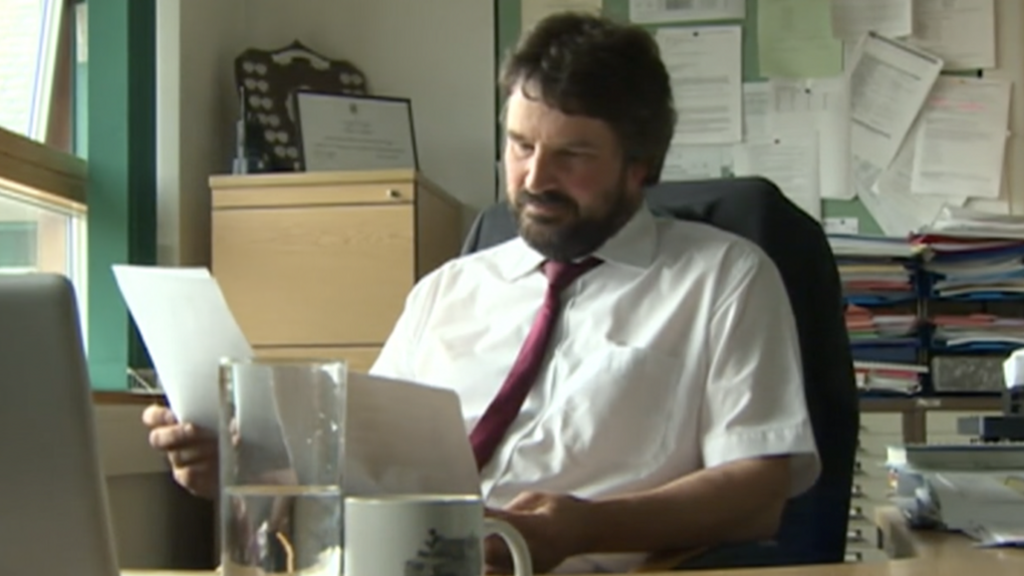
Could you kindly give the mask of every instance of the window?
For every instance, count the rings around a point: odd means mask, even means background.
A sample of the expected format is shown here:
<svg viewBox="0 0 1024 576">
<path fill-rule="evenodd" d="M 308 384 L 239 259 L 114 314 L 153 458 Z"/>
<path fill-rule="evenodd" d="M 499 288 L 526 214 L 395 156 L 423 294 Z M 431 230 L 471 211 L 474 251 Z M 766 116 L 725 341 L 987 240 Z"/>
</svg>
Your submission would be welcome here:
<svg viewBox="0 0 1024 576">
<path fill-rule="evenodd" d="M 0 128 L 22 135 L 65 151 L 72 151 L 73 132 L 72 117 L 74 61 L 76 29 L 75 20 L 75 2 L 71 0 L 0 0 L 0 77 Z"/>
<path fill-rule="evenodd" d="M 0 274 L 35 272 L 56 272 L 67 276 L 74 282 L 83 310 L 86 285 L 85 214 L 86 166 L 84 160 L 73 155 L 75 73 L 80 66 L 75 60 L 75 38 L 85 34 L 81 25 L 76 26 L 77 1 L 69 0 L 0 0 L 0 95 Z"/>
<path fill-rule="evenodd" d="M 71 204 L 64 205 L 52 202 L 32 202 L 26 197 L 0 187 L 0 273 L 37 272 L 52 272 L 67 275 L 78 286 L 84 285 L 85 264 L 81 256 L 84 252 L 84 210 Z"/>
</svg>

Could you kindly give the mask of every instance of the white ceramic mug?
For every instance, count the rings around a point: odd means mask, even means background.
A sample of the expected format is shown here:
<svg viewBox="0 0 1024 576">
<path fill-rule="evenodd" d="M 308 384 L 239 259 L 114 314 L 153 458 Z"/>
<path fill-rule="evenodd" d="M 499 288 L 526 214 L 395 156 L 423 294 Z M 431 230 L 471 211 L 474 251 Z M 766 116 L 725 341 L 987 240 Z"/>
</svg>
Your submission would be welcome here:
<svg viewBox="0 0 1024 576">
<path fill-rule="evenodd" d="M 350 497 L 345 500 L 344 576 L 482 576 L 485 567 L 483 554 L 484 540 L 492 534 L 503 538 L 512 554 L 515 576 L 533 576 L 532 563 L 527 545 L 521 534 L 505 521 L 484 517 L 484 504 L 478 496 L 438 495 L 387 495 L 371 497 Z"/>
</svg>

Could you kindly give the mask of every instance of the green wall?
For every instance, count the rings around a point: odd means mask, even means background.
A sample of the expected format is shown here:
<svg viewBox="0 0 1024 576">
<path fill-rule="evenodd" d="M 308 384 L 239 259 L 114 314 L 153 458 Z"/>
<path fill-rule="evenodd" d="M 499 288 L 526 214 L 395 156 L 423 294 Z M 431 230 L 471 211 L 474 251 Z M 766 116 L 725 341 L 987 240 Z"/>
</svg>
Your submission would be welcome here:
<svg viewBox="0 0 1024 576">
<path fill-rule="evenodd" d="M 502 56 L 506 50 L 513 46 L 520 32 L 521 23 L 520 0 L 496 0 L 497 38 L 496 54 L 499 64 Z M 747 19 L 742 22 L 743 32 L 743 73 L 745 82 L 766 80 L 760 76 L 757 49 L 757 0 L 747 0 Z M 881 228 L 858 200 L 847 201 L 825 200 L 823 204 L 823 217 L 856 217 L 859 221 L 861 234 L 882 234 Z M 604 14 L 621 21 L 628 21 L 629 7 L 629 0 L 604 0 L 603 4 Z M 676 27 L 683 24 L 670 24 Z M 649 26 L 653 31 L 656 26 Z M 690 26 L 696 23 L 685 23 Z"/>
</svg>

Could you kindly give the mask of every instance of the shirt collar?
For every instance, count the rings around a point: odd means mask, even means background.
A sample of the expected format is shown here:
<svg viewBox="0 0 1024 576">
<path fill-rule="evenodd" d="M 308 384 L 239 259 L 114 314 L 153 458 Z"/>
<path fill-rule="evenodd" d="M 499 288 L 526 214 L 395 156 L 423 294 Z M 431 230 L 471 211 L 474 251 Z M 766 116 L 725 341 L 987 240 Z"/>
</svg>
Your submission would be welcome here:
<svg viewBox="0 0 1024 576">
<path fill-rule="evenodd" d="M 642 203 L 630 220 L 613 236 L 606 241 L 593 255 L 607 263 L 612 263 L 640 269 L 648 267 L 654 262 L 657 246 L 657 239 L 655 219 L 646 203 Z M 538 269 L 545 260 L 544 256 L 530 247 L 520 236 L 513 240 L 513 252 L 507 260 L 501 264 L 503 274 L 507 280 L 514 281 Z"/>
</svg>

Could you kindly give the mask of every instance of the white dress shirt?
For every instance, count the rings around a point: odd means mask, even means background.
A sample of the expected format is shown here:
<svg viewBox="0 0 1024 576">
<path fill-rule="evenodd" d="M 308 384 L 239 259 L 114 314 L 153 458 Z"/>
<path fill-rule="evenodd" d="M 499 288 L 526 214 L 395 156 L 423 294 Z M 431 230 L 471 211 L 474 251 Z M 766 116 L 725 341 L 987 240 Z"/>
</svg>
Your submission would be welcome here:
<svg viewBox="0 0 1024 576">
<path fill-rule="evenodd" d="M 807 490 L 820 471 L 803 392 L 800 356 L 792 312 L 778 270 L 758 247 L 739 237 L 701 223 L 655 218 L 644 205 L 622 230 L 594 254 L 605 262 L 581 277 L 563 293 L 562 315 L 550 340 L 548 359 L 514 423 L 482 474 L 482 492 L 489 507 L 502 507 L 522 491 L 539 491 L 593 498 L 653 488 L 705 467 L 762 455 L 793 454 L 791 495 Z M 545 258 L 519 238 L 449 262 L 420 281 L 410 293 L 404 311 L 371 372 L 453 389 L 460 397 L 468 433 L 502 385 L 543 300 L 547 281 L 539 267 Z M 558 567 L 563 572 L 629 571 L 644 556 L 618 554 L 575 558 Z"/>
</svg>

